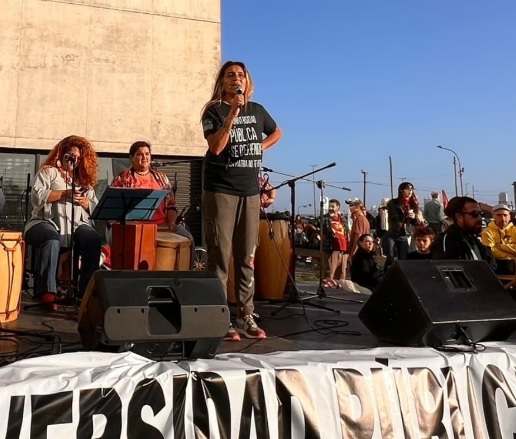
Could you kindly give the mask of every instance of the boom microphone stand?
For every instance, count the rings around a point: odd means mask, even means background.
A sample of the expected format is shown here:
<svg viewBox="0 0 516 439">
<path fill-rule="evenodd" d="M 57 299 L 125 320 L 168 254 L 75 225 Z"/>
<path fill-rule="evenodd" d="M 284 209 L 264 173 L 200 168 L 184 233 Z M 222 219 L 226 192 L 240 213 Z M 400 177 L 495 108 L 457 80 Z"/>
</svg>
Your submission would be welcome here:
<svg viewBox="0 0 516 439">
<path fill-rule="evenodd" d="M 30 195 L 31 189 L 30 184 L 31 176 L 28 172 L 26 182 L 26 186 L 24 200 L 24 223 L 26 224 L 29 220 L 29 209 Z"/>
<path fill-rule="evenodd" d="M 309 176 L 335 166 L 335 161 L 327 165 L 300 176 L 296 176 L 286 181 L 271 189 L 272 190 L 277 189 L 286 185 L 290 186 L 291 196 L 290 236 L 292 249 L 293 249 L 292 259 L 290 265 L 290 281 L 288 285 L 288 299 L 280 308 L 272 313 L 274 315 L 278 313 L 288 306 L 291 303 L 306 303 L 313 307 L 339 313 L 340 311 L 323 305 L 308 302 L 310 299 L 322 297 L 318 294 L 312 294 L 302 297 L 295 281 L 295 259 L 296 261 L 295 249 L 295 184 L 297 180 L 305 179 Z M 274 172 L 273 170 L 266 168 L 266 172 Z"/>
<path fill-rule="evenodd" d="M 70 239 L 69 243 L 70 247 L 70 259 L 69 263 L 70 277 L 70 284 L 67 290 L 65 299 L 63 300 L 68 304 L 76 304 L 78 296 L 77 291 L 77 273 L 75 259 L 74 239 L 75 235 L 75 213 L 74 196 L 76 192 L 77 160 L 75 156 L 66 153 L 63 158 L 68 173 L 71 169 L 71 193 L 70 197 L 71 207 L 71 216 Z"/>
</svg>

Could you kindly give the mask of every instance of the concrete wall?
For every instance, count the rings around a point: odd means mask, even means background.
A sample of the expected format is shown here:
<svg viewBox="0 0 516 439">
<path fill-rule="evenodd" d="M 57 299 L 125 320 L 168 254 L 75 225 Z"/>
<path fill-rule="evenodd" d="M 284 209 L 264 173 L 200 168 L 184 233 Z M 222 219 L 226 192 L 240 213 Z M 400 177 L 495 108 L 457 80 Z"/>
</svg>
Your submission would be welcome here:
<svg viewBox="0 0 516 439">
<path fill-rule="evenodd" d="M 220 0 L 0 0 L 0 147 L 49 149 L 60 139 L 72 133 L 84 136 L 93 141 L 99 152 L 127 152 L 130 144 L 137 139 L 148 139 L 154 144 L 154 154 L 187 155 L 202 155 L 206 149 L 199 120 L 201 107 L 209 99 L 215 75 L 220 63 Z"/>
</svg>

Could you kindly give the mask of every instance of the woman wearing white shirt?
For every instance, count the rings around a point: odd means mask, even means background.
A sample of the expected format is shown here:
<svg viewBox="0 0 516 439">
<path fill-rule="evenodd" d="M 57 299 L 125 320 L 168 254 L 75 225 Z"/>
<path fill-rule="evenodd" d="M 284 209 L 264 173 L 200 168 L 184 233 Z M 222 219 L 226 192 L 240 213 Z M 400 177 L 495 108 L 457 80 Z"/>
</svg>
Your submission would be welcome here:
<svg viewBox="0 0 516 439">
<path fill-rule="evenodd" d="M 98 201 L 93 188 L 96 181 L 96 154 L 91 144 L 87 139 L 77 136 L 69 136 L 59 142 L 49 154 L 47 159 L 36 175 L 31 193 L 32 215 L 25 229 L 26 242 L 33 247 L 34 273 L 34 294 L 43 303 L 55 303 L 57 290 L 56 279 L 60 247 L 71 248 L 72 208 L 74 220 L 74 250 L 81 259 L 78 284 L 79 293 L 81 297 L 92 274 L 98 268 L 100 255 L 101 239 L 92 226 L 91 214 Z M 75 181 L 75 193 L 72 193 L 72 177 Z"/>
</svg>

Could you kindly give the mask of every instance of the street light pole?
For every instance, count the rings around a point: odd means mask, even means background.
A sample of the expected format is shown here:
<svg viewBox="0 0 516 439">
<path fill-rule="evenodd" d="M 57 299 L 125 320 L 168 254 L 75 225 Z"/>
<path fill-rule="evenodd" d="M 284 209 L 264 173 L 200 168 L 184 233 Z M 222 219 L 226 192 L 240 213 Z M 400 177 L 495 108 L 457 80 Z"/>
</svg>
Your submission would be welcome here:
<svg viewBox="0 0 516 439">
<path fill-rule="evenodd" d="M 317 217 L 317 213 L 316 208 L 317 205 L 316 200 L 316 189 L 315 174 L 312 174 L 313 192 L 313 199 L 314 215 L 314 219 L 318 218 Z M 315 165 L 310 165 L 312 168 L 312 173 L 319 165 L 317 164 L 313 164 Z"/>
<path fill-rule="evenodd" d="M 394 198 L 393 178 L 393 170 L 392 159 L 390 155 L 389 157 L 389 164 L 390 178 L 390 182 L 391 198 Z"/>
<path fill-rule="evenodd" d="M 464 196 L 463 189 L 463 177 L 464 169 L 461 163 L 461 162 L 460 158 L 456 151 L 450 148 L 442 146 L 443 145 L 437 145 L 436 147 L 440 149 L 446 150 L 450 152 L 454 155 L 454 172 L 455 178 L 456 180 L 457 171 L 455 159 L 456 158 L 458 165 L 458 170 L 460 185 L 460 190 L 461 196 Z M 457 185 L 455 182 L 456 186 L 456 195 L 458 195 L 457 192 Z"/>
<path fill-rule="evenodd" d="M 363 175 L 363 201 L 362 199 L 365 208 L 366 205 L 366 184 L 367 172 L 363 170 L 361 170 L 361 172 Z"/>
<path fill-rule="evenodd" d="M 453 156 L 453 160 L 454 176 L 455 191 L 455 195 L 458 196 L 457 176 L 457 167 L 456 158 L 457 157 Z"/>
</svg>

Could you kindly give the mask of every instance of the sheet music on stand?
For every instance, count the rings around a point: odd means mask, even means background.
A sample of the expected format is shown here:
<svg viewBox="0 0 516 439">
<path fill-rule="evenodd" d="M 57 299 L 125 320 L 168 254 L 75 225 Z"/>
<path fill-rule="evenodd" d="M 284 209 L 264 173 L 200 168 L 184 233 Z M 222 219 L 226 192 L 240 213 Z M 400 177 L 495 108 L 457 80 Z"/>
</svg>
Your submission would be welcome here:
<svg viewBox="0 0 516 439">
<path fill-rule="evenodd" d="M 92 219 L 96 220 L 117 221 L 124 223 L 128 221 L 146 221 L 151 220 L 156 210 L 167 195 L 168 191 L 162 190 L 135 188 L 122 188 L 108 187 L 103 194 L 92 215 Z"/>
</svg>

